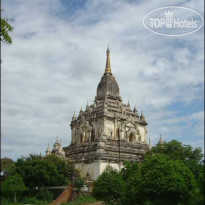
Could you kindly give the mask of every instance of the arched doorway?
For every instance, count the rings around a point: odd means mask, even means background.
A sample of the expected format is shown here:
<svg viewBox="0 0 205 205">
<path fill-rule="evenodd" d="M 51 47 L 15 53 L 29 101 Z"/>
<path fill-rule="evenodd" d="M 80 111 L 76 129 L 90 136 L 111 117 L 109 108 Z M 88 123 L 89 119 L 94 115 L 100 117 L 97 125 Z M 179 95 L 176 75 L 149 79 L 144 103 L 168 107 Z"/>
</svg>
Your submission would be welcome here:
<svg viewBox="0 0 205 205">
<path fill-rule="evenodd" d="M 95 131 L 96 130 L 92 129 L 91 134 L 91 141 L 93 142 L 95 139 Z"/>
<path fill-rule="evenodd" d="M 129 142 L 134 142 L 134 134 L 132 132 L 129 136 Z"/>
<path fill-rule="evenodd" d="M 117 139 L 120 139 L 120 129 L 118 127 L 117 132 Z"/>
<path fill-rule="evenodd" d="M 80 143 L 84 142 L 83 141 L 83 135 L 80 135 Z"/>
</svg>

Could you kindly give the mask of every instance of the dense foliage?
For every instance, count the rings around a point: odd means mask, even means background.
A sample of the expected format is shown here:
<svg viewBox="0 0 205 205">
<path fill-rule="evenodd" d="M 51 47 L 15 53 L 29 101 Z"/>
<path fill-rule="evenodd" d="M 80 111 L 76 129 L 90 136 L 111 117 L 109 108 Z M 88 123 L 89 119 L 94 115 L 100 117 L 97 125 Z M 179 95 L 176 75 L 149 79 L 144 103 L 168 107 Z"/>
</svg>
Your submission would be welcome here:
<svg viewBox="0 0 205 205">
<path fill-rule="evenodd" d="M 1 161 L 1 172 L 5 179 L 7 176 L 13 175 L 15 172 L 15 163 L 12 159 L 8 158 L 2 158 Z"/>
<path fill-rule="evenodd" d="M 187 166 L 182 163 L 184 162 L 177 160 L 173 160 L 166 156 L 162 154 L 157 154 L 152 156 L 152 155 L 146 157 L 144 162 L 141 167 L 141 177 L 143 194 L 146 199 L 152 201 L 161 201 L 163 205 L 163 203 L 176 204 L 180 202 L 184 202 L 188 201 L 191 197 L 190 193 L 195 191 L 196 186 L 196 182 L 193 174 Z"/>
<path fill-rule="evenodd" d="M 52 155 L 45 157 L 38 155 L 31 154 L 27 157 L 21 157 L 15 162 L 9 158 L 5 158 L 1 159 L 1 171 L 3 175 L 3 180 L 5 181 L 2 185 L 2 194 L 9 199 L 13 198 L 14 193 L 19 194 L 24 192 L 22 191 L 29 190 L 24 194 L 27 196 L 22 199 L 26 202 L 33 203 L 35 202 L 39 204 L 39 202 L 50 202 L 53 198 L 53 194 L 46 188 L 54 186 L 68 185 L 71 181 L 74 173 L 74 168 L 73 164 L 66 159 L 58 156 Z"/>
<path fill-rule="evenodd" d="M 136 163 L 126 162 L 124 164 L 124 168 L 119 172 L 108 167 L 96 181 L 94 184 L 93 194 L 97 199 L 104 200 L 106 204 L 124 204 L 128 205 L 143 204 L 157 204 L 155 205 L 166 204 L 174 205 L 181 204 L 202 204 L 204 200 L 203 194 L 204 190 L 204 168 L 202 158 L 202 151 L 198 148 L 194 149 L 190 146 L 187 146 L 175 140 L 162 144 L 158 144 L 149 151 L 145 156 L 144 162 L 140 164 Z"/>
<path fill-rule="evenodd" d="M 145 154 L 144 161 L 140 163 L 125 162 L 120 172 L 108 166 L 105 170 L 94 183 L 93 194 L 96 199 L 103 200 L 105 204 L 130 205 L 159 205 L 164 204 L 169 205 L 199 205 L 204 203 L 204 164 L 202 152 L 199 148 L 193 149 L 190 145 L 185 145 L 175 140 L 162 144 L 158 144 Z M 53 197 L 46 187 L 53 186 L 69 185 L 74 175 L 74 168 L 72 163 L 65 159 L 54 155 L 46 157 L 31 154 L 27 157 L 22 157 L 15 162 L 7 158 L 1 159 L 1 171 L 4 176 L 4 180 L 2 186 L 2 194 L 12 200 L 15 194 L 19 197 L 24 191 L 29 190 L 25 195 L 23 202 L 37 204 L 51 202 Z M 73 181 L 74 186 L 79 189 L 83 187 L 84 181 L 78 174 Z"/>
<path fill-rule="evenodd" d="M 193 149 L 193 147 L 189 145 L 184 145 L 180 142 L 175 140 L 173 140 L 169 142 L 165 142 L 162 146 L 162 144 L 158 144 L 154 147 L 146 154 L 152 154 L 161 153 L 165 154 L 174 160 L 180 160 L 187 166 L 188 166 L 195 176 L 196 180 L 204 166 L 202 162 L 202 158 L 203 156 L 201 148 L 197 148 Z"/>
<path fill-rule="evenodd" d="M 69 179 L 72 177 L 73 171 L 74 170 L 73 166 L 69 161 L 57 156 L 53 155 L 47 156 L 49 157 L 44 157 L 37 155 L 29 155 L 29 157 L 23 157 L 17 160 L 16 165 L 16 171 L 23 179 L 27 187 L 31 188 L 38 187 L 57 186 L 62 185 L 66 185 L 69 183 Z"/>
<path fill-rule="evenodd" d="M 123 199 L 123 198 L 125 191 L 125 183 L 123 179 L 122 178 L 121 174 L 119 174 L 116 170 L 109 166 L 108 166 L 104 172 L 99 177 L 97 181 L 95 181 L 94 186 L 93 193 L 94 197 L 95 197 L 101 200 L 105 201 L 106 204 L 119 202 L 119 200 Z"/>
<path fill-rule="evenodd" d="M 101 205 L 99 203 L 95 203 L 97 202 L 96 199 L 91 196 L 80 196 L 82 197 L 78 197 L 76 200 L 69 202 L 61 204 L 64 205 L 86 205 L 95 204 L 97 205 L 97 204 Z"/>
<path fill-rule="evenodd" d="M 83 178 L 79 177 L 78 177 L 74 179 L 73 182 L 74 187 L 78 189 L 78 191 L 83 187 L 85 182 Z"/>
<path fill-rule="evenodd" d="M 3 195 L 9 197 L 14 197 L 14 202 L 16 202 L 16 195 L 18 195 L 24 192 L 25 190 L 26 192 L 26 187 L 24 183 L 22 178 L 18 175 L 13 175 L 15 176 L 11 176 L 6 179 L 2 184 L 1 189 Z"/>
</svg>

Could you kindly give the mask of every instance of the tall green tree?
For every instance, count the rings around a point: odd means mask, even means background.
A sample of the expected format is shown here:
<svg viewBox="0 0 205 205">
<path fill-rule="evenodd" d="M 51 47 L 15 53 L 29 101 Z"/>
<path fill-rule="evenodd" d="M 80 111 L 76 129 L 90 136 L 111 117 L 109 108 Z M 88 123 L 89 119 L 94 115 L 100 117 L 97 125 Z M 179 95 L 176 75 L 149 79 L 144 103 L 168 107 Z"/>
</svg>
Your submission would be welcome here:
<svg viewBox="0 0 205 205">
<path fill-rule="evenodd" d="M 109 166 L 107 166 L 105 170 L 94 183 L 93 194 L 96 198 L 105 202 L 105 204 L 117 204 L 118 202 L 123 201 L 125 192 L 125 183 L 123 179 L 122 178 L 121 174 L 117 172 L 118 171 Z"/>
<path fill-rule="evenodd" d="M 193 172 L 196 179 L 197 180 L 201 169 L 203 166 L 202 158 L 203 156 L 201 148 L 197 148 L 193 149 L 193 147 L 189 145 L 184 145 L 180 142 L 176 140 L 173 140 L 169 142 L 165 142 L 163 145 L 159 144 L 153 147 L 151 151 L 146 154 L 152 154 L 161 153 L 165 154 L 174 160 L 182 160 L 184 164 L 188 166 L 192 172 Z"/>
<path fill-rule="evenodd" d="M 169 205 L 185 204 L 196 205 L 203 204 L 204 200 L 202 193 L 204 193 L 204 169 L 202 161 L 202 153 L 200 148 L 193 149 L 190 145 L 185 145 L 173 139 L 171 142 L 156 145 L 153 149 L 146 154 L 143 162 L 139 164 L 138 163 L 124 162 L 124 168 L 119 172 L 110 168 L 109 168 L 98 178 L 94 184 L 94 196 L 108 203 L 117 204 L 135 205 L 148 204 L 158 205 L 171 204 Z"/>
<path fill-rule="evenodd" d="M 15 176 L 11 176 L 6 179 L 3 183 L 1 187 L 2 194 L 8 197 L 13 197 L 15 203 L 16 201 L 16 197 L 20 194 L 27 190 L 27 189 L 24 183 L 22 178 L 18 175 L 13 175 Z"/>
<path fill-rule="evenodd" d="M 66 160 L 57 156 L 42 157 L 41 155 L 31 155 L 27 157 L 23 157 L 17 160 L 16 165 L 16 171 L 23 179 L 26 185 L 27 186 L 31 188 L 36 187 L 40 187 L 55 186 L 68 184 L 73 171 L 73 165 Z"/>
<path fill-rule="evenodd" d="M 141 204 L 143 203 L 142 186 L 142 180 L 140 166 L 138 163 L 125 162 L 124 164 L 124 168 L 121 170 L 122 178 L 125 182 L 125 197 L 122 204 L 131 205 L 137 204 Z"/>
<path fill-rule="evenodd" d="M 184 203 L 188 201 L 192 197 L 192 193 L 196 192 L 196 182 L 193 174 L 190 170 L 182 161 L 178 160 L 174 160 L 167 156 L 163 154 L 157 154 L 153 155 L 147 156 L 141 167 L 142 187 L 142 193 L 145 199 L 156 202 L 156 204 L 177 204 L 181 202 Z"/>
<path fill-rule="evenodd" d="M 6 176 L 13 175 L 11 174 L 15 173 L 15 163 L 12 159 L 8 158 L 2 158 L 1 161 L 1 172 L 3 172 L 3 175 Z"/>
</svg>

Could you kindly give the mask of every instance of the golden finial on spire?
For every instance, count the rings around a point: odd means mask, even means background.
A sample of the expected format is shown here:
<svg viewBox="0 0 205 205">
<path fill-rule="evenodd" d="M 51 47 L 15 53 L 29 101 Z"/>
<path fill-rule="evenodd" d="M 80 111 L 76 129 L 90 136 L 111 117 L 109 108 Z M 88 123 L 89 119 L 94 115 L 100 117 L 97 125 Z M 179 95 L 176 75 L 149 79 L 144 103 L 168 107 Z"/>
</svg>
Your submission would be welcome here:
<svg viewBox="0 0 205 205">
<path fill-rule="evenodd" d="M 111 70 L 110 57 L 110 55 L 109 44 L 106 52 L 107 54 L 106 64 L 105 73 L 112 73 Z"/>
</svg>

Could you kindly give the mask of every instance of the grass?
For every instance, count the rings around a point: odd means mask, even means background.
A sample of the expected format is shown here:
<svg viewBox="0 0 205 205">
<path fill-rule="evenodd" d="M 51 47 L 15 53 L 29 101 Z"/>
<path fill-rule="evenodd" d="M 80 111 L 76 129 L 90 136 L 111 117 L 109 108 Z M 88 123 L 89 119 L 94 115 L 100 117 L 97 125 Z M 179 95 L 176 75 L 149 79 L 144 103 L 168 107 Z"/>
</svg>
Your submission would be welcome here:
<svg viewBox="0 0 205 205">
<path fill-rule="evenodd" d="M 32 205 L 36 204 L 41 205 L 48 205 L 48 203 L 47 202 L 43 202 L 42 200 L 42 202 L 38 200 L 39 201 L 35 201 L 35 203 L 27 203 L 30 201 L 26 202 L 27 201 L 23 202 L 19 202 L 13 203 L 15 202 L 10 201 L 7 199 L 3 197 L 1 199 L 1 205 L 23 205 L 27 204 Z"/>
<path fill-rule="evenodd" d="M 64 205 L 89 205 L 95 202 L 97 202 L 97 200 L 91 196 L 82 196 L 84 197 L 80 197 L 78 198 L 74 201 L 67 203 L 61 204 Z M 1 199 L 1 204 L 4 205 L 23 205 L 27 204 L 32 205 L 36 204 L 41 205 L 47 205 L 49 204 L 44 202 L 34 203 L 25 203 L 21 202 L 20 204 L 20 202 L 14 203 L 10 201 L 3 197 Z"/>
<path fill-rule="evenodd" d="M 74 201 L 67 203 L 61 204 L 64 205 L 88 205 L 92 203 L 97 202 L 97 200 L 91 196 L 82 196 L 84 197 L 79 197 Z"/>
<path fill-rule="evenodd" d="M 18 203 L 13 203 L 6 199 L 2 197 L 1 200 L 1 205 L 13 205 L 13 204 L 17 205 L 21 205 L 23 204 L 16 202 Z"/>
</svg>

